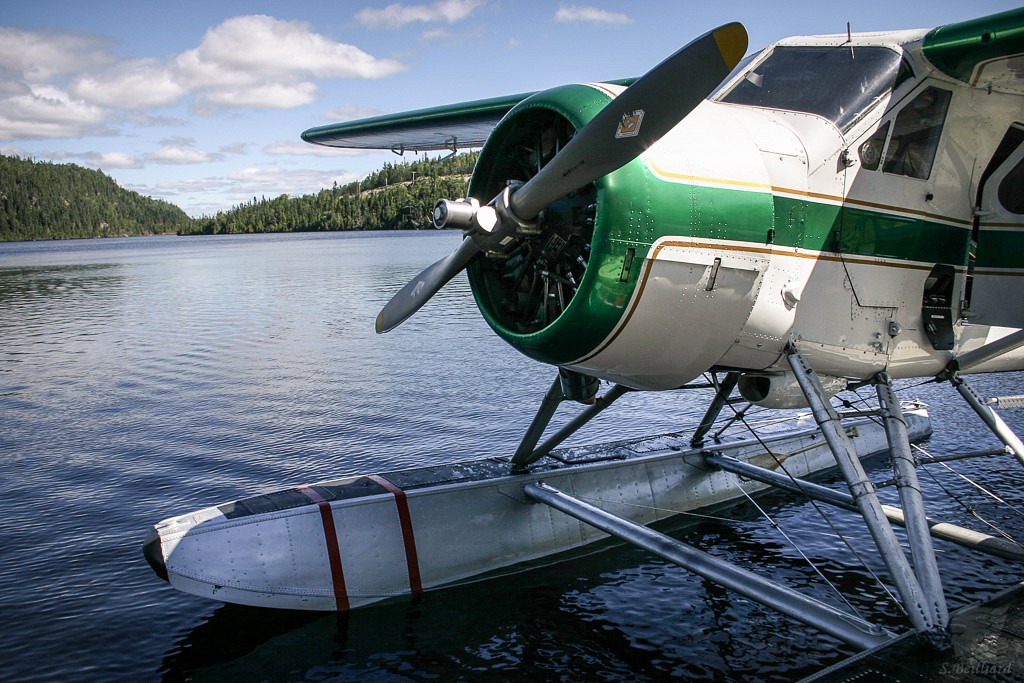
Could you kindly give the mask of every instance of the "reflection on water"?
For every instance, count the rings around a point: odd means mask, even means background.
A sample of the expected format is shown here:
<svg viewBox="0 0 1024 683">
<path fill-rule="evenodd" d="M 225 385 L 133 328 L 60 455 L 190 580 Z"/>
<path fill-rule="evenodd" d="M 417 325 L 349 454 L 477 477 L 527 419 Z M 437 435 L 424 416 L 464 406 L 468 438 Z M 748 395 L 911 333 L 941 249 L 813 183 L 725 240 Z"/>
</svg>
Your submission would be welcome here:
<svg viewBox="0 0 1024 683">
<path fill-rule="evenodd" d="M 511 452 L 551 382 L 551 370 L 529 361 L 493 337 L 477 313 L 464 277 L 457 278 L 418 315 L 390 335 L 374 335 L 372 321 L 389 296 L 426 265 L 457 246 L 458 234 L 434 232 L 184 238 L 149 238 L 0 245 L 0 478 L 0 601 L 4 614 L 0 679 L 341 680 L 509 679 L 650 680 L 678 677 L 792 680 L 843 655 L 836 643 L 632 549 L 617 547 L 535 571 L 426 595 L 418 605 L 400 601 L 341 617 L 217 605 L 173 590 L 153 576 L 139 549 L 149 524 L 168 516 L 262 491 L 338 476 Z M 673 534 L 834 603 L 834 596 L 789 543 L 749 503 L 729 513 L 737 521 L 688 523 Z M 812 507 L 783 495 L 759 502 L 864 615 L 898 627 L 900 615 Z M 1009 511 L 942 468 L 923 480 L 932 515 L 975 526 L 957 498 L 998 526 L 1021 530 L 1022 468 L 1004 458 L 955 465 L 1018 505 Z M 598 441 L 680 429 L 699 419 L 708 393 L 628 395 L 588 428 L 579 441 Z M 1019 579 L 1019 571 L 1004 562 L 941 545 L 940 563 L 956 605 Z M 907 390 L 939 407 L 933 447 L 940 451 L 989 447 L 993 442 L 949 387 L 929 385 Z M 981 393 L 1020 394 L 1021 375 L 978 378 Z M 847 515 L 833 517 L 860 551 L 871 542 Z M 1007 421 L 1021 430 L 1021 413 L 1007 412 Z"/>
</svg>

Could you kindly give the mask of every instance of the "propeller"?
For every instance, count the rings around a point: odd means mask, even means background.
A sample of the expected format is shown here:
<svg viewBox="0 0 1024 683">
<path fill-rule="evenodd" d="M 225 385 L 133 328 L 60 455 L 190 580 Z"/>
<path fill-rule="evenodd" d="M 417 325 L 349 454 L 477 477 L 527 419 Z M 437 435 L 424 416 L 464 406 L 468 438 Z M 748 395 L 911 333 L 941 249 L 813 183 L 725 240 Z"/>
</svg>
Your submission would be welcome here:
<svg viewBox="0 0 1024 683">
<path fill-rule="evenodd" d="M 537 233 L 535 219 L 550 204 L 629 163 L 669 131 L 719 85 L 745 54 L 748 34 L 740 23 L 730 23 L 713 30 L 696 39 L 653 68 L 627 88 L 578 132 L 541 170 L 526 183 L 509 185 L 485 207 L 473 199 L 454 201 L 442 199 L 435 206 L 433 220 L 436 227 L 460 227 L 467 237 L 455 251 L 428 267 L 392 297 L 376 318 L 376 332 L 381 333 L 392 330 L 412 315 L 480 253 L 504 254 L 516 241 L 518 234 Z"/>
</svg>

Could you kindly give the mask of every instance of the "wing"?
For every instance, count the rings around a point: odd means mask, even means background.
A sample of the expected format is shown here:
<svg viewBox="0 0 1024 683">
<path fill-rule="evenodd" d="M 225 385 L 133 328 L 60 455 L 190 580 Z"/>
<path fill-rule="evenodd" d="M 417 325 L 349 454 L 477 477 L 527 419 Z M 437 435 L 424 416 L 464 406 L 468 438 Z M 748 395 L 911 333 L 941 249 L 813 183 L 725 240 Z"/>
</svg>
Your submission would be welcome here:
<svg viewBox="0 0 1024 683">
<path fill-rule="evenodd" d="M 389 149 L 397 153 L 445 150 L 454 151 L 482 146 L 498 122 L 517 104 L 535 93 L 531 92 L 422 109 L 311 128 L 300 136 L 307 142 L 335 147 L 361 149 Z M 630 86 L 637 78 L 605 81 L 605 83 Z"/>
<path fill-rule="evenodd" d="M 495 126 L 508 111 L 533 93 L 513 95 L 429 108 L 312 128 L 302 133 L 302 139 L 308 142 L 329 146 L 362 149 L 390 149 L 398 153 L 413 151 L 455 150 L 482 146 Z"/>
<path fill-rule="evenodd" d="M 930 31 L 925 37 L 922 48 L 927 59 L 945 73 L 972 86 L 990 87 L 994 90 L 1019 94 L 1024 93 L 1024 7 L 977 19 L 940 26 Z"/>
</svg>

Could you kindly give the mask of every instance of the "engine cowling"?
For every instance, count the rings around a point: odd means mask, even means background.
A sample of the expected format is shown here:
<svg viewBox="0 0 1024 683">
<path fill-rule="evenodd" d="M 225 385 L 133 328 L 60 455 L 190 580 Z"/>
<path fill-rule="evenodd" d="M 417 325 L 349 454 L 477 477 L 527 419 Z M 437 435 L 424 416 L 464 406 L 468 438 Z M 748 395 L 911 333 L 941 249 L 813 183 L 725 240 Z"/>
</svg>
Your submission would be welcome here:
<svg viewBox="0 0 1024 683">
<path fill-rule="evenodd" d="M 632 261 L 638 250 L 630 245 L 626 233 L 631 221 L 630 208 L 615 201 L 615 197 L 632 195 L 631 187 L 643 181 L 643 163 L 637 158 L 616 171 L 564 197 L 544 210 L 535 228 L 520 232 L 522 240 L 506 254 L 489 254 L 470 265 L 468 275 L 479 308 L 492 330 L 520 351 L 541 362 L 561 365 L 586 355 L 607 337 L 621 318 L 638 278 L 640 257 Z M 494 197 L 510 182 L 526 182 L 613 97 L 616 86 L 567 85 L 536 94 L 516 106 L 495 129 L 482 150 L 470 186 L 470 197 Z"/>
<path fill-rule="evenodd" d="M 500 337 L 531 358 L 640 389 L 671 389 L 685 384 L 717 364 L 749 319 L 768 261 L 764 248 L 749 254 L 718 246 L 722 239 L 763 240 L 776 220 L 772 193 L 748 190 L 752 186 L 769 187 L 768 173 L 755 142 L 743 129 L 737 114 L 724 105 L 705 101 L 641 156 L 546 207 L 532 233 L 517 235 L 522 238 L 504 255 L 488 254 L 468 267 L 470 282 L 483 317 Z M 615 96 L 618 85 L 568 85 L 537 94 L 514 107 L 495 129 L 481 153 L 470 187 L 470 197 L 494 197 L 510 182 L 529 180 L 551 156 Z M 744 178 L 741 184 L 708 183 L 703 179 L 735 177 Z"/>
</svg>

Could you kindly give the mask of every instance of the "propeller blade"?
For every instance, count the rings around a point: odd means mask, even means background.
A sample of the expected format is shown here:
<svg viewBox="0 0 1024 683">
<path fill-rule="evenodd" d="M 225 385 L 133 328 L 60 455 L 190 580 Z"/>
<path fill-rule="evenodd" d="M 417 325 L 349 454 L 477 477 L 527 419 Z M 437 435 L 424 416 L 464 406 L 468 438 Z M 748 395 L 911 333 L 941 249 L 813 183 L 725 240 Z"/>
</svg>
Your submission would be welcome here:
<svg viewBox="0 0 1024 683">
<path fill-rule="evenodd" d="M 447 283 L 466 267 L 469 263 L 481 250 L 473 239 L 467 237 L 456 250 L 428 267 L 396 293 L 382 309 L 376 318 L 375 329 L 378 334 L 390 331 L 410 317 Z"/>
<path fill-rule="evenodd" d="M 552 202 L 627 164 L 662 137 L 711 93 L 741 60 L 747 48 L 747 35 L 743 25 L 734 22 L 722 26 L 699 37 L 653 68 L 627 88 L 578 132 L 560 152 L 531 179 L 512 195 L 510 202 L 513 213 L 522 220 L 530 221 Z"/>
</svg>

